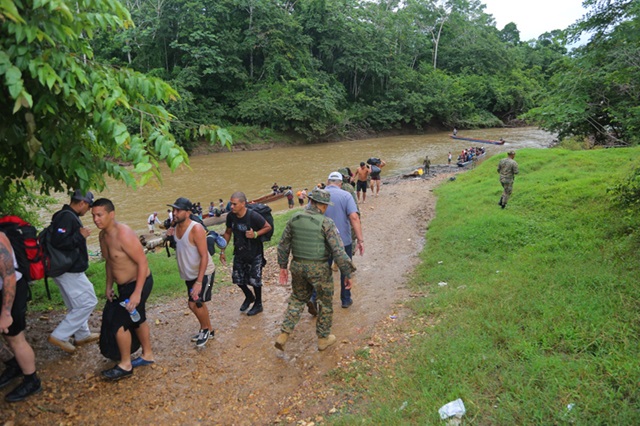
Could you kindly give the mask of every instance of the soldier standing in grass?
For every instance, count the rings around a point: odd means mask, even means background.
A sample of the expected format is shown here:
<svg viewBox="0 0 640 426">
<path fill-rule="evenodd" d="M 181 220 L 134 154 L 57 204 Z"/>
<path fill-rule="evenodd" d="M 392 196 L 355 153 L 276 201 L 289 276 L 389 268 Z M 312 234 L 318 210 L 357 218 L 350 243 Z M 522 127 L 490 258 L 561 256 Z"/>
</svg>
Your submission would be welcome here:
<svg viewBox="0 0 640 426">
<path fill-rule="evenodd" d="M 519 173 L 518 165 L 514 158 L 516 154 L 512 149 L 507 153 L 509 158 L 502 159 L 499 163 L 497 171 L 500 175 L 500 181 L 503 187 L 503 193 L 498 204 L 504 209 L 512 192 L 514 179 L 515 175 Z"/>
<path fill-rule="evenodd" d="M 279 283 L 286 286 L 288 279 L 289 253 L 294 255 L 290 266 L 292 278 L 292 292 L 281 328 L 281 332 L 276 340 L 275 347 L 283 351 L 285 344 L 298 321 L 315 288 L 318 297 L 319 311 L 316 326 L 316 333 L 318 337 L 318 349 L 322 351 L 335 342 L 337 338 L 330 333 L 333 313 L 332 302 L 334 290 L 332 275 L 328 260 L 331 256 L 346 277 L 345 287 L 351 289 L 351 275 L 356 269 L 344 249 L 342 241 L 334 223 L 330 218 L 323 216 L 327 208 L 331 204 L 329 191 L 316 188 L 308 196 L 310 204 L 306 209 L 294 215 L 287 224 L 278 247 L 278 263 L 280 267 Z"/>
</svg>

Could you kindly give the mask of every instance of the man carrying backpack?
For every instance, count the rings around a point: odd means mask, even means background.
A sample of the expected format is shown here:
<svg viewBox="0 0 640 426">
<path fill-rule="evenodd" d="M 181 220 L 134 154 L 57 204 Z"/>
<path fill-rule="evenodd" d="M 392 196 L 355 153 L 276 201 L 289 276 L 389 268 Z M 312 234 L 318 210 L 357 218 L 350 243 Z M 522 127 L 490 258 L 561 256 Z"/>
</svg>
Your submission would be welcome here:
<svg viewBox="0 0 640 426">
<path fill-rule="evenodd" d="M 88 326 L 88 319 L 97 304 L 97 299 L 93 285 L 88 279 L 85 273 L 89 266 L 86 240 L 90 234 L 89 228 L 85 228 L 79 217 L 86 214 L 93 204 L 94 198 L 92 193 L 77 190 L 73 193 L 69 205 L 65 204 L 62 209 L 53 215 L 51 225 L 52 232 L 49 244 L 59 251 L 66 252 L 73 261 L 70 267 L 60 275 L 52 277 L 59 289 L 68 312 L 65 317 L 48 338 L 48 342 L 68 353 L 76 352 L 76 347 L 99 340 L 99 333 L 92 333 Z M 68 341 L 72 335 L 75 340 L 75 345 Z"/>
<path fill-rule="evenodd" d="M 4 397 L 7 402 L 18 402 L 42 390 L 41 382 L 36 373 L 35 356 L 33 349 L 26 340 L 24 332 L 26 325 L 26 311 L 28 295 L 28 283 L 17 269 L 18 265 L 12 246 L 4 233 L 0 232 L 0 298 L 1 302 L 0 315 L 0 331 L 14 354 L 13 358 L 5 362 L 6 367 L 0 377 L 0 388 L 4 387 L 17 378 L 24 376 L 22 383 L 15 388 Z"/>
<path fill-rule="evenodd" d="M 246 297 L 240 308 L 242 312 L 246 311 L 253 302 L 253 307 L 247 312 L 247 316 L 253 316 L 263 311 L 262 300 L 262 269 L 264 265 L 263 246 L 260 236 L 267 234 L 273 227 L 258 213 L 247 208 L 247 200 L 244 192 L 235 192 L 230 197 L 231 210 L 226 219 L 226 230 L 223 236 L 228 243 L 233 232 L 234 242 L 234 252 L 232 282 L 240 287 Z M 220 258 L 222 262 L 226 262 L 225 254 L 221 253 Z M 249 290 L 249 285 L 254 287 L 255 295 Z"/>
</svg>

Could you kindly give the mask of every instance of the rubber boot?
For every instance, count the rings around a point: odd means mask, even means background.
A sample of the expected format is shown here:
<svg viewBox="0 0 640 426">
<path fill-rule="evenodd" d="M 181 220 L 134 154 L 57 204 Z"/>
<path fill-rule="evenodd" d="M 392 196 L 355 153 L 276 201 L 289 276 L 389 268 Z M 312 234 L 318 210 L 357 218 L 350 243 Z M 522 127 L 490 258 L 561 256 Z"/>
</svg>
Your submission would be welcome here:
<svg viewBox="0 0 640 426">
<path fill-rule="evenodd" d="M 248 309 L 251 304 L 255 301 L 255 298 L 253 294 L 247 285 L 239 285 L 240 288 L 243 292 L 245 296 L 245 299 L 240 308 L 240 311 L 244 312 L 244 311 Z"/>
<path fill-rule="evenodd" d="M 263 311 L 262 300 L 262 287 L 256 287 L 254 288 L 255 292 L 255 302 L 252 308 L 247 313 L 248 316 L 252 316 L 257 314 Z"/>
<path fill-rule="evenodd" d="M 335 335 L 328 335 L 327 337 L 323 338 L 318 338 L 318 349 L 319 351 L 323 351 L 327 348 L 335 343 L 337 339 Z"/>
<path fill-rule="evenodd" d="M 283 332 L 278 335 L 278 336 L 275 343 L 275 347 L 280 350 L 284 352 L 284 347 L 288 339 L 289 335 L 289 333 Z"/>
</svg>

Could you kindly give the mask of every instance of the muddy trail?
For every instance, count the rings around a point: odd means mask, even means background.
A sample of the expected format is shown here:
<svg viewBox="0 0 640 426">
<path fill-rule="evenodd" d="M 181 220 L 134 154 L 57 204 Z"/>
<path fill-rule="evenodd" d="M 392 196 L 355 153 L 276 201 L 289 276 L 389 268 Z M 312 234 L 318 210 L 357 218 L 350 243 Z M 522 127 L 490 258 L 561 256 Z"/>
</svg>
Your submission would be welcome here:
<svg viewBox="0 0 640 426">
<path fill-rule="evenodd" d="M 189 338 L 198 330 L 197 322 L 183 298 L 148 306 L 147 311 L 156 361 L 152 366 L 136 368 L 133 377 L 113 383 L 103 380 L 99 372 L 114 365 L 100 354 L 97 344 L 82 347 L 71 356 L 48 344 L 45 340 L 60 319 L 60 313 L 29 314 L 27 336 L 36 353 L 38 371 L 43 383 L 43 392 L 17 405 L 0 402 L 0 423 L 20 424 L 199 424 L 254 425 L 319 421 L 349 401 L 349 397 L 342 394 L 330 372 L 344 364 L 359 349 L 368 345 L 378 329 L 390 321 L 402 322 L 406 315 L 401 304 L 410 296 L 405 282 L 418 261 L 418 255 L 424 244 L 425 228 L 434 215 L 435 201 L 432 189 L 458 171 L 452 168 L 429 178 L 391 179 L 385 183 L 378 198 L 368 197 L 367 202 L 360 205 L 365 243 L 365 256 L 353 256 L 358 269 L 353 290 L 354 305 L 347 309 L 341 309 L 339 297 L 334 297 L 334 317 L 332 333 L 338 337 L 337 343 L 323 352 L 318 352 L 314 317 L 305 313 L 288 341 L 284 353 L 275 349 L 274 345 L 291 287 L 277 285 L 278 270 L 274 247 L 267 251 L 268 264 L 264 272 L 264 312 L 251 318 L 238 310 L 244 296 L 235 286 L 222 287 L 209 304 L 216 336 L 203 348 L 198 350 Z M 95 310 L 90 320 L 93 330 L 99 330 L 101 311 Z M 335 272 L 334 281 L 339 296 L 339 273 Z M 228 268 L 218 268 L 217 274 L 230 274 Z"/>
</svg>

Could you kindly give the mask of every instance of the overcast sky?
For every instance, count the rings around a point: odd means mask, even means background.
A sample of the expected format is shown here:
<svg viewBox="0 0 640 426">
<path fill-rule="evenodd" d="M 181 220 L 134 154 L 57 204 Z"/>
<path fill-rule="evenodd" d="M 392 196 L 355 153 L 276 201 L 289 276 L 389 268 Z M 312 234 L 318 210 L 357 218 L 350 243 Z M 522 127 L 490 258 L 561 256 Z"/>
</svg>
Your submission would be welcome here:
<svg viewBox="0 0 640 426">
<path fill-rule="evenodd" d="M 587 12 L 582 7 L 582 0 L 481 0 L 487 7 L 484 12 L 493 15 L 496 21 L 496 27 L 500 30 L 510 22 L 514 22 L 520 32 L 520 40 L 525 41 L 536 38 L 543 33 L 556 29 L 564 29 L 582 17 Z"/>
</svg>

